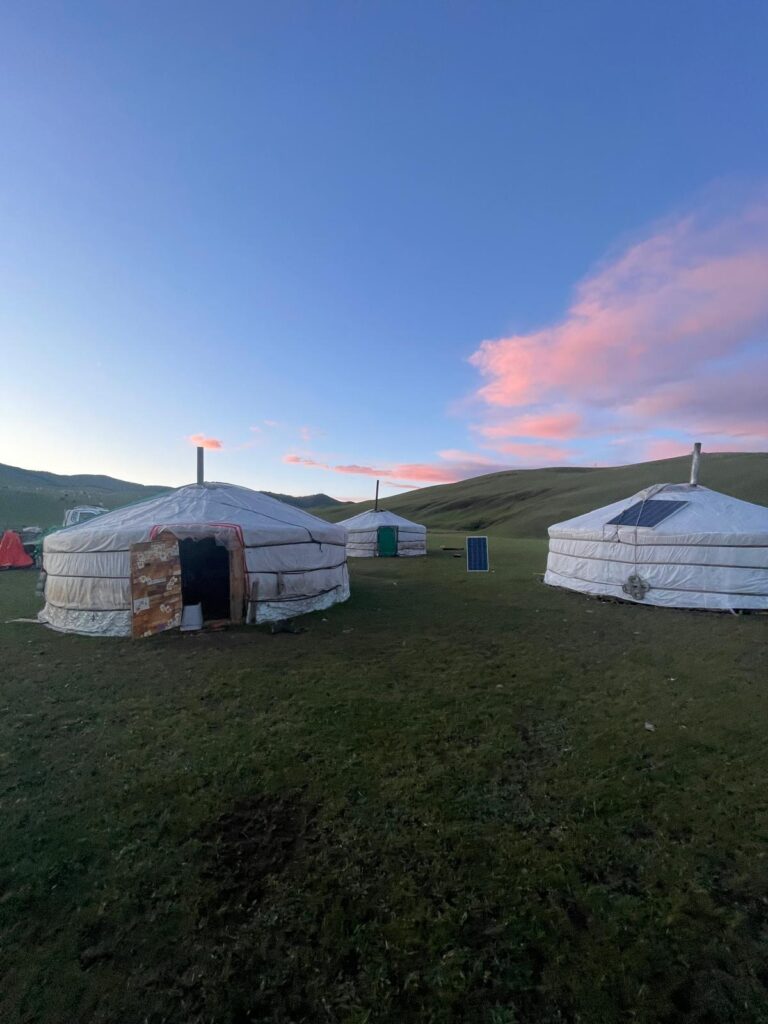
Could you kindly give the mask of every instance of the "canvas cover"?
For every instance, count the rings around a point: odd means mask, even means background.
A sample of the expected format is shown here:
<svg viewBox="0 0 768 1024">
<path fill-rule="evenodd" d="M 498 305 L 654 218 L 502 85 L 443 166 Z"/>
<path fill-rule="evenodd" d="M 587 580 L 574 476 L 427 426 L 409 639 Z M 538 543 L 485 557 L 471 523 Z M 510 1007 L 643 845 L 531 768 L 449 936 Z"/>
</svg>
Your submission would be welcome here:
<svg viewBox="0 0 768 1024">
<path fill-rule="evenodd" d="M 348 536 L 347 547 L 347 557 L 376 557 L 378 553 L 378 529 L 382 526 L 396 527 L 398 531 L 397 557 L 423 556 L 427 554 L 426 541 L 426 527 L 412 522 L 390 511 L 384 510 L 369 510 L 343 521 L 340 525 L 346 528 Z"/>
<path fill-rule="evenodd" d="M 149 541 L 167 528 L 177 539 L 211 536 L 224 546 L 242 551 L 249 621 L 276 621 L 328 607 L 349 597 L 345 529 L 264 494 L 242 487 L 221 483 L 192 484 L 48 535 L 43 544 L 43 567 L 46 574 L 45 603 L 39 619 L 56 629 L 95 635 L 132 635 L 131 585 L 131 546 Z"/>
<path fill-rule="evenodd" d="M 586 593 L 660 606 L 719 610 L 768 609 L 768 508 L 740 500 L 704 487 L 685 484 L 658 484 L 624 500 L 551 526 L 545 583 Z M 621 512 L 644 500 L 678 501 L 687 503 L 654 527 L 610 524 Z"/>
<path fill-rule="evenodd" d="M 0 570 L 32 567 L 34 561 L 24 549 L 20 536 L 15 532 L 7 529 L 0 539 Z"/>
</svg>

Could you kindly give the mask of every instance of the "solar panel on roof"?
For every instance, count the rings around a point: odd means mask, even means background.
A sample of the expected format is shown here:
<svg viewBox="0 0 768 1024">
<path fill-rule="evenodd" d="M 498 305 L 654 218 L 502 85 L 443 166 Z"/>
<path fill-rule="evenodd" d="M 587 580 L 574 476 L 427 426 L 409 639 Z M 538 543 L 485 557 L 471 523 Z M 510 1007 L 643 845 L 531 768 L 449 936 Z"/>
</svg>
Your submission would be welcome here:
<svg viewBox="0 0 768 1024">
<path fill-rule="evenodd" d="M 484 536 L 479 537 L 467 537 L 467 571 L 472 572 L 489 572 L 488 539 Z"/>
<path fill-rule="evenodd" d="M 638 502 L 626 509 L 609 521 L 607 525 L 619 525 L 655 527 L 681 508 L 689 503 L 685 501 L 657 500 L 652 499 Z"/>
</svg>

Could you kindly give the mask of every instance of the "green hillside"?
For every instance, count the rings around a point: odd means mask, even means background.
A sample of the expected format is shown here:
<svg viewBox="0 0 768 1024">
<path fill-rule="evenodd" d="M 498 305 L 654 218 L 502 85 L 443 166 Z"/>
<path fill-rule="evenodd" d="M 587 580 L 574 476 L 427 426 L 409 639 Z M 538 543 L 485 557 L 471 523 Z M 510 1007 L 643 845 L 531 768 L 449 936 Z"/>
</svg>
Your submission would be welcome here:
<svg viewBox="0 0 768 1024">
<path fill-rule="evenodd" d="M 61 525 L 65 510 L 79 504 L 93 504 L 112 509 L 149 498 L 168 489 L 162 486 L 147 486 L 102 475 L 63 475 L 0 464 L 0 530 L 33 525 L 44 528 Z M 270 495 L 295 507 L 327 510 L 336 506 L 343 511 L 350 505 L 321 493 L 304 496 L 274 494 Z"/>
<path fill-rule="evenodd" d="M 550 524 L 618 500 L 654 483 L 686 481 L 691 461 L 686 457 L 611 468 L 562 467 L 495 473 L 448 485 L 429 487 L 382 500 L 379 505 L 437 529 L 492 532 L 500 535 L 530 537 L 542 536 Z M 163 486 L 146 486 L 101 475 L 61 475 L 0 464 L 0 528 L 38 525 L 44 528 L 61 524 L 65 509 L 77 504 L 99 504 L 113 509 L 166 491 Z M 702 459 L 701 484 L 749 501 L 768 505 L 768 453 L 706 453 Z M 271 494 L 279 499 L 336 522 L 373 506 L 371 501 L 358 503 L 341 502 L 325 494 L 302 496 Z"/>
<path fill-rule="evenodd" d="M 338 506 L 339 510 L 347 510 L 354 503 L 341 501 L 323 493 L 304 496 L 296 496 L 273 492 L 264 491 L 265 494 L 276 499 L 299 508 L 310 510 L 326 510 L 330 508 Z"/>
<path fill-rule="evenodd" d="M 102 475 L 61 475 L 48 472 L 31 470 L 0 464 L 0 528 L 19 528 L 23 526 L 36 525 L 44 529 L 62 524 L 65 510 L 79 504 L 93 504 L 112 509 L 151 497 L 168 489 L 161 486 L 146 486 Z"/>
<path fill-rule="evenodd" d="M 533 537 L 545 535 L 549 525 L 627 497 L 642 488 L 659 482 L 685 482 L 689 477 L 690 457 L 685 457 L 611 468 L 582 468 L 564 467 L 496 473 L 456 483 L 425 488 L 379 501 L 381 506 L 436 529 L 483 531 L 509 536 Z M 702 457 L 700 481 L 703 485 L 748 501 L 768 505 L 768 453 L 709 453 Z M 316 509 L 316 513 L 337 521 L 373 506 L 371 501 L 340 509 Z"/>
</svg>

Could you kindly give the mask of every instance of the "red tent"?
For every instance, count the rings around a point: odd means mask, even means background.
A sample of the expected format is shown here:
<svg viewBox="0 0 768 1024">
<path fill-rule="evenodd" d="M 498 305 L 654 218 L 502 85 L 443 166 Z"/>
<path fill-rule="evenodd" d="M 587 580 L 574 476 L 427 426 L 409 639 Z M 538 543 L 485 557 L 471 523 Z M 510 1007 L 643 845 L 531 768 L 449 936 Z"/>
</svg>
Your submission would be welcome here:
<svg viewBox="0 0 768 1024">
<path fill-rule="evenodd" d="M 33 560 L 24 549 L 19 535 L 7 529 L 0 540 L 0 570 L 15 568 L 24 568 L 34 565 Z"/>
</svg>

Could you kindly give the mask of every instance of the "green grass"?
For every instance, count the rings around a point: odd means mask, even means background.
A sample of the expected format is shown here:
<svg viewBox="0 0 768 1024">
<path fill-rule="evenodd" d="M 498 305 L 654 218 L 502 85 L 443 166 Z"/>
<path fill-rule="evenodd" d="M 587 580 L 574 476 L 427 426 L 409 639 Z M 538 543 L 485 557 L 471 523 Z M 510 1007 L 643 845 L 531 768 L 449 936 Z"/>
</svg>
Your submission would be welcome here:
<svg viewBox="0 0 768 1024">
<path fill-rule="evenodd" d="M 645 487 L 662 482 L 685 482 L 689 479 L 690 457 L 683 457 L 620 467 L 596 468 L 557 467 L 546 469 L 518 470 L 491 474 L 456 483 L 425 488 L 384 499 L 382 506 L 436 530 L 488 531 L 505 536 L 545 537 L 550 525 L 628 497 Z M 701 484 L 750 502 L 768 505 L 768 453 L 707 453 L 702 457 Z M 373 505 L 368 502 L 346 509 L 316 509 L 317 513 L 336 522 Z"/>
<path fill-rule="evenodd" d="M 305 633 L 273 635 L 254 628 L 198 636 L 168 635 L 141 642 L 63 636 L 6 619 L 35 612 L 33 573 L 0 573 L 0 1018 L 4 1024 L 326 1022 L 345 1024 L 559 1024 L 563 1022 L 768 1022 L 768 789 L 766 617 L 702 614 L 603 603 L 542 586 L 543 543 L 492 538 L 492 574 L 467 577 L 462 560 L 434 548 L 428 559 L 355 561 L 351 602 L 304 620 Z"/>
</svg>

